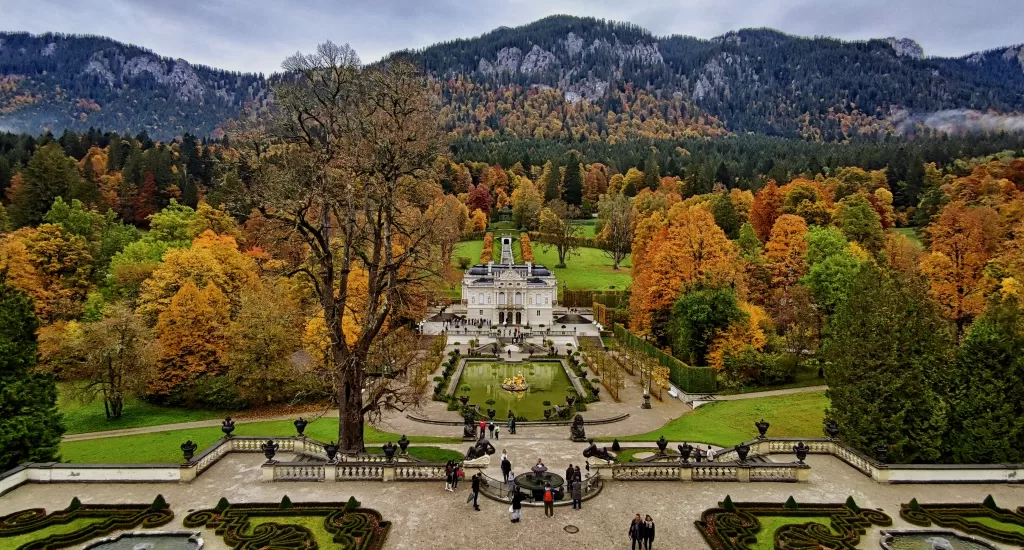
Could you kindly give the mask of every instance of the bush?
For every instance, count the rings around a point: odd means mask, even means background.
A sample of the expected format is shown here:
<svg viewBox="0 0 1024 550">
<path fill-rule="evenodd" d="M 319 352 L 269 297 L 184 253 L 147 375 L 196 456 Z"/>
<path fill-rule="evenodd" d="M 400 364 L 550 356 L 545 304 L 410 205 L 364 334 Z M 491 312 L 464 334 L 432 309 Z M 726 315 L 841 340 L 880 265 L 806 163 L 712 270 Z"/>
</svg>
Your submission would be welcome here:
<svg viewBox="0 0 1024 550">
<path fill-rule="evenodd" d="M 494 405 L 497 402 L 493 399 L 489 399 L 485 401 L 486 404 L 490 406 Z"/>
<path fill-rule="evenodd" d="M 457 262 L 460 269 L 464 270 L 468 269 L 471 264 L 471 258 L 462 256 L 457 257 Z"/>
<path fill-rule="evenodd" d="M 542 404 L 546 407 L 552 406 L 551 405 L 551 401 L 545 400 Z"/>
<path fill-rule="evenodd" d="M 209 409 L 234 411 L 248 408 L 251 404 L 239 393 L 239 387 L 223 376 L 204 376 L 192 383 L 189 388 L 181 390 L 179 397 L 189 408 L 205 408 Z"/>
</svg>

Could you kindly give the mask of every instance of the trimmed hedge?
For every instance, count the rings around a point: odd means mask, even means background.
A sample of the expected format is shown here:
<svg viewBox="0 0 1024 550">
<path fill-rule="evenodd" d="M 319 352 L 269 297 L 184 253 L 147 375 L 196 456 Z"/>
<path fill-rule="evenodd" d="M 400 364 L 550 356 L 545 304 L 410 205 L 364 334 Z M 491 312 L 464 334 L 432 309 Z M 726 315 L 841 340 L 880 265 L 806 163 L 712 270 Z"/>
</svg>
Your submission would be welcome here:
<svg viewBox="0 0 1024 550">
<path fill-rule="evenodd" d="M 694 367 L 687 365 L 674 357 L 665 353 L 649 343 L 631 333 L 619 324 L 613 324 L 614 336 L 625 345 L 640 349 L 650 357 L 656 358 L 661 365 L 670 369 L 670 380 L 677 387 L 688 393 L 714 393 L 717 389 L 717 374 L 713 368 L 707 367 Z"/>
<path fill-rule="evenodd" d="M 521 255 L 523 263 L 528 262 L 532 263 L 536 260 L 533 252 L 529 234 L 525 232 L 520 234 L 520 239 Z"/>
<path fill-rule="evenodd" d="M 945 528 L 949 528 L 1004 544 L 1024 547 L 1024 506 L 1018 508 L 1014 511 L 997 507 L 993 498 L 989 495 L 982 504 L 919 504 L 915 498 L 909 503 L 901 505 L 900 516 L 909 523 L 922 527 L 928 527 L 935 524 Z M 972 518 L 988 518 L 1006 524 L 1020 526 L 1021 530 L 998 529 L 993 525 L 972 520 Z"/>
<path fill-rule="evenodd" d="M 493 233 L 487 232 L 484 237 L 483 242 L 483 247 L 481 252 L 480 261 L 481 264 L 486 264 L 492 261 L 493 255 Z"/>
<path fill-rule="evenodd" d="M 360 503 L 353 498 L 344 503 L 292 503 L 286 495 L 280 503 L 232 504 L 222 500 L 216 508 L 196 511 L 186 516 L 182 524 L 187 528 L 211 528 L 233 549 L 264 548 L 306 550 L 310 548 L 326 548 L 328 542 L 333 542 L 343 548 L 357 550 L 377 550 L 382 548 L 391 525 L 376 510 L 360 508 Z M 273 522 L 263 523 L 254 529 L 250 520 L 262 517 L 322 518 L 323 529 L 333 536 L 331 541 L 318 541 L 313 533 L 302 525 Z"/>
<path fill-rule="evenodd" d="M 15 550 L 54 550 L 82 544 L 96 538 L 113 532 L 137 528 L 153 528 L 169 524 L 174 516 L 161 494 L 151 504 L 127 505 L 83 505 L 76 496 L 67 509 L 49 514 L 43 509 L 39 508 L 20 511 L 0 517 L 0 547 L 11 548 L 4 543 L 4 539 L 28 534 L 37 531 L 42 531 L 54 526 L 67 524 L 76 520 L 95 518 L 101 520 L 89 524 L 73 532 L 52 535 L 19 545 Z"/>
<path fill-rule="evenodd" d="M 726 550 L 749 550 L 756 543 L 761 530 L 761 524 L 757 517 L 816 518 L 828 517 L 830 526 L 815 521 L 782 525 L 772 535 L 775 548 L 829 548 L 837 550 L 856 550 L 862 536 L 873 526 L 892 526 L 892 519 L 881 511 L 860 509 L 850 496 L 844 504 L 799 504 L 791 497 L 784 503 L 765 503 L 757 502 L 735 503 L 727 496 L 717 507 L 705 510 L 695 525 L 711 548 Z"/>
</svg>

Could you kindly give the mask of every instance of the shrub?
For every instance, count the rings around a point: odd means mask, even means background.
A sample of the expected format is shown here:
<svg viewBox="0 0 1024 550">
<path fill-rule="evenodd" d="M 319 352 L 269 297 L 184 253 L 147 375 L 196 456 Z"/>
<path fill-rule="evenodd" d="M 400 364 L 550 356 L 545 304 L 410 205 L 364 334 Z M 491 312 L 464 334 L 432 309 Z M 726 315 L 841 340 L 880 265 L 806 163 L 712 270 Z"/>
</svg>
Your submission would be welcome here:
<svg viewBox="0 0 1024 550">
<path fill-rule="evenodd" d="M 497 402 L 493 399 L 489 399 L 485 401 L 486 404 L 490 406 L 495 404 Z"/>
<path fill-rule="evenodd" d="M 480 258 L 480 263 L 486 264 L 492 261 L 493 251 L 493 233 L 489 232 L 484 236 L 483 247 Z"/>
<path fill-rule="evenodd" d="M 524 232 L 520 234 L 520 244 L 522 255 L 522 261 L 534 263 L 535 259 L 529 235 L 529 234 Z"/>
<path fill-rule="evenodd" d="M 439 383 L 443 381 L 445 377 L 441 376 L 436 376 L 432 378 L 434 382 Z"/>
<path fill-rule="evenodd" d="M 457 257 L 458 267 L 463 270 L 467 270 L 471 263 L 471 258 L 462 256 Z"/>
</svg>

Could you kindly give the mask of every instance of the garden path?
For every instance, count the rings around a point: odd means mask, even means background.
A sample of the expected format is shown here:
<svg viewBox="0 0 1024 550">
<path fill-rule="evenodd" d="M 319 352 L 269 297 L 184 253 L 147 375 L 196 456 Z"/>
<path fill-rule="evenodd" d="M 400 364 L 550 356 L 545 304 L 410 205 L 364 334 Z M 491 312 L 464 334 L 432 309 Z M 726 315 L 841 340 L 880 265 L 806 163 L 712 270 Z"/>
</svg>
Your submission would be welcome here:
<svg viewBox="0 0 1024 550">
<path fill-rule="evenodd" d="M 771 390 L 738 394 L 724 395 L 715 395 L 715 401 L 727 401 L 749 399 L 769 397 L 783 395 L 823 391 L 828 389 L 828 385 L 812 386 Z"/>
</svg>

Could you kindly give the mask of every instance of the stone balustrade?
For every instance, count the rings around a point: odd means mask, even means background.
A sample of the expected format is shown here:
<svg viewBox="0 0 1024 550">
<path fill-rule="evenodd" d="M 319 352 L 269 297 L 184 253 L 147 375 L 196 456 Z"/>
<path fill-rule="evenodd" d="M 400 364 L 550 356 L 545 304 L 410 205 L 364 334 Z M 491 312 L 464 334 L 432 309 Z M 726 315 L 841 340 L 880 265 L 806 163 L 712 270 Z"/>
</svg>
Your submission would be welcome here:
<svg viewBox="0 0 1024 550">
<path fill-rule="evenodd" d="M 380 463 L 365 462 L 361 463 L 349 462 L 335 465 L 336 474 L 335 481 L 358 481 L 362 480 L 373 481 L 386 481 L 385 470 L 390 470 L 391 475 L 391 479 L 394 479 L 394 466 L 386 466 Z"/>
<path fill-rule="evenodd" d="M 400 481 L 440 481 L 446 479 L 445 465 L 439 463 L 435 464 L 425 463 L 401 463 L 395 466 L 395 480 Z"/>
<path fill-rule="evenodd" d="M 690 463 L 677 462 L 673 463 L 658 462 L 602 465 L 595 466 L 599 470 L 610 470 L 612 481 L 643 481 L 744 482 L 795 482 L 808 480 L 810 467 L 805 464 L 746 463 L 734 462 L 716 462 Z"/>
<path fill-rule="evenodd" d="M 324 465 L 309 463 L 273 463 L 268 465 L 273 477 L 273 481 L 325 481 L 326 469 Z"/>
</svg>

